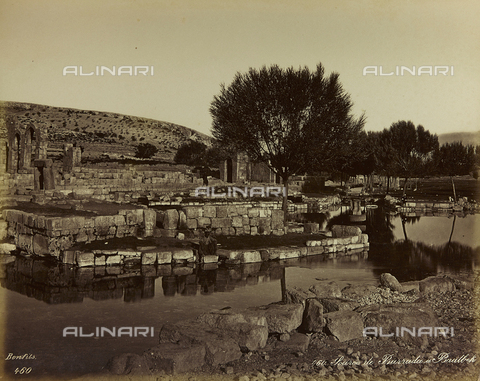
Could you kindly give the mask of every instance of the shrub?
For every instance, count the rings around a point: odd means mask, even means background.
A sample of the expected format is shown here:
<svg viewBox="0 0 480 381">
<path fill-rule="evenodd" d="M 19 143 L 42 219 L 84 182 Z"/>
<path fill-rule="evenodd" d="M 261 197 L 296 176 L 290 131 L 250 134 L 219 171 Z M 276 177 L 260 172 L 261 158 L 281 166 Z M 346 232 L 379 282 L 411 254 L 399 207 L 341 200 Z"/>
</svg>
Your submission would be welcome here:
<svg viewBox="0 0 480 381">
<path fill-rule="evenodd" d="M 157 153 L 158 149 L 157 147 L 152 144 L 148 143 L 142 143 L 138 145 L 137 144 L 135 156 L 139 158 L 147 158 L 147 159 L 152 157 Z"/>
</svg>

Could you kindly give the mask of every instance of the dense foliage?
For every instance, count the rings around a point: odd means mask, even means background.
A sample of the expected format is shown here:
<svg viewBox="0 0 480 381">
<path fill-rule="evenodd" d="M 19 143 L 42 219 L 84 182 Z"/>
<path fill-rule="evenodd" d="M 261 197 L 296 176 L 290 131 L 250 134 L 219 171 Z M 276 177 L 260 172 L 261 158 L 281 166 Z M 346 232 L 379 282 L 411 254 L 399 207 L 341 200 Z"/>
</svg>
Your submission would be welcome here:
<svg viewBox="0 0 480 381">
<path fill-rule="evenodd" d="M 315 71 L 311 71 L 307 68 L 291 68 L 283 69 L 275 65 L 257 70 L 252 68 L 246 73 L 237 73 L 232 83 L 227 87 L 222 84 L 220 94 L 214 97 L 210 110 L 213 120 L 212 134 L 222 145 L 246 152 L 252 160 L 264 162 L 283 179 L 284 184 L 288 187 L 288 180 L 291 175 L 313 171 L 332 170 L 337 166 L 337 158 L 341 155 L 346 156 L 363 127 L 365 120 L 363 116 L 356 118 L 350 113 L 353 105 L 349 96 L 343 89 L 335 72 L 326 78 L 322 64 L 318 64 Z"/>
</svg>

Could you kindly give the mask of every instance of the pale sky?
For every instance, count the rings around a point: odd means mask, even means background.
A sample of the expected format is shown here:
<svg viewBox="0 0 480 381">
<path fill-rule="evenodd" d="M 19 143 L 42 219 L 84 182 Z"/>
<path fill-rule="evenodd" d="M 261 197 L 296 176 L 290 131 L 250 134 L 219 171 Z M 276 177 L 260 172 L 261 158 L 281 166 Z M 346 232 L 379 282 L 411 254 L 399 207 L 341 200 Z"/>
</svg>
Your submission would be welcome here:
<svg viewBox="0 0 480 381">
<path fill-rule="evenodd" d="M 213 97 L 219 93 L 221 83 L 230 84 L 236 72 L 273 64 L 283 67 L 307 66 L 313 70 L 320 61 L 328 73 L 339 72 L 341 82 L 355 104 L 354 113 L 359 116 L 364 110 L 367 117 L 366 130 L 380 130 L 399 120 L 410 120 L 437 134 L 458 131 L 474 132 L 480 130 L 480 4 L 479 0 L 345 1 L 294 0 L 219 1 L 51 0 L 0 0 L 0 100 L 28 102 L 64 107 L 115 112 L 167 121 L 209 133 L 212 121 L 208 110 Z M 63 75 L 64 66 L 81 66 L 89 73 L 97 66 L 154 66 L 154 75 L 142 76 L 85 76 Z M 387 76 L 363 75 L 364 66 L 383 66 L 383 72 L 387 73 L 402 65 L 410 68 L 424 66 L 453 66 L 453 75 L 414 76 L 410 74 Z"/>
</svg>

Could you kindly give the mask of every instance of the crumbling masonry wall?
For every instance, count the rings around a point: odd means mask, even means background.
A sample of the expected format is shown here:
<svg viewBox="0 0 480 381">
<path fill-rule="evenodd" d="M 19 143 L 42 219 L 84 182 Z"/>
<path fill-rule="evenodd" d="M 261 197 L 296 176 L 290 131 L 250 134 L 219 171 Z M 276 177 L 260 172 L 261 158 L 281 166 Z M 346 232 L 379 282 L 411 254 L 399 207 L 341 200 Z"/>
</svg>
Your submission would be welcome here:
<svg viewBox="0 0 480 381">
<path fill-rule="evenodd" d="M 268 235 L 272 234 L 277 235 L 285 234 L 284 213 L 281 209 L 281 202 L 272 201 L 270 202 L 252 202 L 224 205 L 219 205 L 211 204 L 192 206 L 186 206 L 180 209 L 169 209 L 165 211 L 159 211 L 159 218 L 162 223 L 164 229 L 170 230 L 183 229 L 188 229 L 193 230 L 209 228 L 217 235 Z"/>
<path fill-rule="evenodd" d="M 7 235 L 14 238 L 16 246 L 30 254 L 42 256 L 53 256 L 59 259 L 63 252 L 78 243 L 87 243 L 97 240 L 104 240 L 138 235 L 151 236 L 156 223 L 156 211 L 147 209 L 121 210 L 116 215 L 92 216 L 47 217 L 17 210 L 3 210 L 3 218 L 8 225 Z"/>
</svg>

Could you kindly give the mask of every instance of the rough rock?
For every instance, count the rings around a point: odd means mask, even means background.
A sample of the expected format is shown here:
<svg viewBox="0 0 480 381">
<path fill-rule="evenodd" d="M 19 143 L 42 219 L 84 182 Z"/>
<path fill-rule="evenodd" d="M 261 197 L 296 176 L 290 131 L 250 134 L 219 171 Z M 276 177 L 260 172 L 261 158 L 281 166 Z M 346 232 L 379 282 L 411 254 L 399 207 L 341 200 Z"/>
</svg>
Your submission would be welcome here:
<svg viewBox="0 0 480 381">
<path fill-rule="evenodd" d="M 382 273 L 380 277 L 380 281 L 381 285 L 390 289 L 393 291 L 403 292 L 403 287 L 395 277 L 389 273 Z"/>
<path fill-rule="evenodd" d="M 324 313 L 328 313 L 338 311 L 342 311 L 353 310 L 361 305 L 358 302 L 346 299 L 340 298 L 323 298 L 319 300 L 324 309 Z"/>
<path fill-rule="evenodd" d="M 473 290 L 475 286 L 475 284 L 472 280 L 467 277 L 461 276 L 448 276 L 449 279 L 451 279 L 456 289 L 461 290 Z"/>
<path fill-rule="evenodd" d="M 207 364 L 215 366 L 220 364 L 224 364 L 233 361 L 238 360 L 242 355 L 241 351 L 238 344 L 233 339 L 229 338 L 222 338 L 218 340 L 213 340 L 205 342 L 205 349 L 206 351 L 205 360 Z"/>
<path fill-rule="evenodd" d="M 335 281 L 333 281 L 326 284 L 324 283 L 318 283 L 314 285 L 311 286 L 309 290 L 314 293 L 317 298 L 338 298 L 342 296 L 342 293 L 338 285 Z"/>
<path fill-rule="evenodd" d="M 159 339 L 160 343 L 204 343 L 211 343 L 226 337 L 230 338 L 236 342 L 238 347 L 250 350 L 257 350 L 265 346 L 268 338 L 268 330 L 266 325 L 259 325 L 250 323 L 240 314 L 230 316 L 226 315 L 223 319 L 218 320 L 209 318 L 202 320 L 197 319 L 184 321 L 172 324 L 165 324 L 160 331 Z M 229 353 L 235 355 L 231 350 Z"/>
<path fill-rule="evenodd" d="M 326 328 L 329 333 L 335 337 L 341 342 L 351 340 L 357 338 L 363 337 L 363 328 L 364 328 L 362 316 L 358 313 L 353 311 L 338 311 L 329 313 L 323 315 L 326 321 Z"/>
<path fill-rule="evenodd" d="M 436 327 L 438 323 L 437 317 L 431 307 L 426 303 L 397 303 L 384 305 L 374 304 L 358 308 L 356 311 L 364 317 L 365 327 L 381 327 L 384 334 L 395 332 L 396 327 L 404 327 L 410 329 L 414 327 L 417 329 L 423 327 Z M 423 347 L 428 344 L 427 336 L 413 337 L 408 333 L 402 337 L 395 337 L 395 340 L 407 342 Z"/>
<path fill-rule="evenodd" d="M 400 283 L 403 289 L 403 292 L 407 292 L 411 290 L 414 290 L 419 291 L 419 281 L 411 281 L 407 282 L 404 282 Z"/>
<path fill-rule="evenodd" d="M 291 351 L 296 351 L 305 352 L 308 348 L 309 343 L 310 341 L 310 337 L 304 334 L 300 333 L 293 333 L 288 341 L 281 341 L 276 344 L 276 349 L 287 349 Z"/>
<path fill-rule="evenodd" d="M 341 290 L 342 292 L 343 297 L 355 300 L 363 297 L 368 296 L 377 291 L 377 287 L 372 285 L 349 285 L 347 286 Z"/>
<path fill-rule="evenodd" d="M 310 332 L 318 332 L 322 331 L 325 324 L 325 319 L 324 321 L 323 313 L 324 309 L 322 304 L 316 299 L 307 299 L 305 303 L 305 308 L 303 318 L 302 327 L 305 331 Z"/>
<path fill-rule="evenodd" d="M 437 276 L 433 276 L 425 279 L 419 282 L 419 288 L 420 292 L 425 293 L 438 292 L 440 293 L 445 292 L 454 291 L 455 287 L 454 283 L 451 278 L 447 277 Z"/>
<path fill-rule="evenodd" d="M 187 372 L 203 366 L 205 362 L 206 349 L 204 345 L 184 345 L 169 343 L 164 343 L 145 351 L 144 356 L 149 368 L 155 373 L 163 371 L 169 374 L 175 374 Z"/>
<path fill-rule="evenodd" d="M 306 299 L 310 298 L 315 297 L 315 294 L 310 291 L 306 291 L 298 287 L 288 287 L 286 290 L 286 298 L 285 302 L 288 304 L 300 303 L 304 303 Z"/>
<path fill-rule="evenodd" d="M 290 334 L 286 333 L 282 333 L 284 334 L 280 334 L 279 339 L 279 341 L 284 342 L 289 341 L 291 337 Z"/>
<path fill-rule="evenodd" d="M 269 305 L 249 308 L 248 310 L 252 311 L 265 317 L 267 321 L 268 331 L 270 333 L 288 333 L 298 328 L 302 323 L 304 308 L 303 304 L 271 304 Z"/>
<path fill-rule="evenodd" d="M 260 314 L 253 313 L 252 311 L 246 310 L 240 310 L 231 309 L 227 310 L 223 310 L 213 311 L 209 313 L 199 315 L 196 319 L 196 321 L 205 323 L 211 327 L 224 328 L 229 328 L 232 324 L 243 323 L 248 323 L 252 324 L 257 325 L 267 326 L 267 321 L 265 317 Z"/>
</svg>

